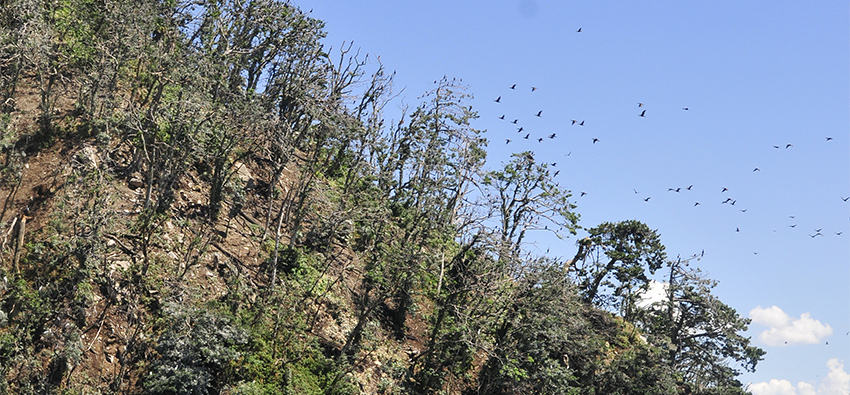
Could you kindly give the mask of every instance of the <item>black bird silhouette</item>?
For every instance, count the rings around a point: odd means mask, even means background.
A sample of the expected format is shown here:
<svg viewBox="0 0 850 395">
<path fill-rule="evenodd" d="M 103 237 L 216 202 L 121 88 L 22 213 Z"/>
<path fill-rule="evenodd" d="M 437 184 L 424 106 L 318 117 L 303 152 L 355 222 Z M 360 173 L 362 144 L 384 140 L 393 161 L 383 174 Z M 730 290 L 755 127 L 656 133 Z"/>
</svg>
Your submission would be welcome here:
<svg viewBox="0 0 850 395">
<path fill-rule="evenodd" d="M 542 142 L 543 140 L 543 138 L 538 138 L 538 142 Z"/>
<path fill-rule="evenodd" d="M 572 125 L 575 125 L 577 121 L 578 120 L 572 119 L 574 120 L 570 120 L 572 121 Z"/>
<path fill-rule="evenodd" d="M 498 98 L 494 100 L 495 102 L 500 103 L 501 96 L 498 97 Z"/>
<path fill-rule="evenodd" d="M 748 209 L 741 209 L 743 210 L 739 210 L 742 212 L 747 212 Z"/>
<path fill-rule="evenodd" d="M 843 232 L 844 231 L 840 232 L 835 232 L 836 235 L 840 236 Z"/>
<path fill-rule="evenodd" d="M 523 131 L 523 127 L 520 127 L 517 132 L 519 133 L 519 132 Z"/>
<path fill-rule="evenodd" d="M 552 162 L 550 165 L 553 167 L 556 167 L 557 166 L 557 162 Z"/>
<path fill-rule="evenodd" d="M 728 191 L 728 188 L 724 187 L 723 186 L 721 193 L 726 192 L 724 191 Z"/>
<path fill-rule="evenodd" d="M 793 225 L 789 225 L 789 227 L 794 228 L 798 225 L 794 224 Z"/>
<path fill-rule="evenodd" d="M 583 119 L 579 124 L 580 126 L 584 126 L 585 121 Z"/>
<path fill-rule="evenodd" d="M 680 192 L 681 190 L 681 188 L 668 188 L 668 191 Z"/>
<path fill-rule="evenodd" d="M 560 170 L 557 170 L 553 175 L 553 177 L 557 176 L 560 172 Z"/>
<path fill-rule="evenodd" d="M 551 138 L 549 139 L 554 139 L 556 137 L 556 133 L 553 133 L 547 137 Z"/>
<path fill-rule="evenodd" d="M 791 144 L 787 144 L 785 147 L 786 149 L 794 146 Z"/>
<path fill-rule="evenodd" d="M 536 91 L 537 88 L 533 86 L 532 85 L 531 90 L 532 92 Z"/>
<path fill-rule="evenodd" d="M 690 185 L 685 189 L 690 190 L 691 190 L 694 185 Z"/>
<path fill-rule="evenodd" d="M 753 172 L 759 171 L 761 170 L 757 167 L 755 168 L 754 168 Z"/>
<path fill-rule="evenodd" d="M 818 232 L 813 235 L 808 235 L 812 238 L 814 238 L 818 236 L 823 236 L 822 233 Z"/>
<path fill-rule="evenodd" d="M 593 138 L 592 141 L 593 145 L 594 144 L 600 140 L 597 138 Z"/>
<path fill-rule="evenodd" d="M 576 31 L 578 32 L 582 32 L 582 28 L 581 27 Z"/>
<path fill-rule="evenodd" d="M 536 115 L 537 117 L 541 117 L 542 111 L 541 109 Z"/>
<path fill-rule="evenodd" d="M 634 193 L 636 194 L 640 193 L 635 189 L 633 188 Z"/>
<path fill-rule="evenodd" d="M 511 89 L 515 89 L 516 88 L 516 84 L 514 84 L 509 88 Z"/>
<path fill-rule="evenodd" d="M 645 117 L 645 114 L 646 110 L 643 110 L 640 114 L 639 116 L 641 117 Z"/>
<path fill-rule="evenodd" d="M 781 147 L 777 145 L 773 145 L 773 148 L 777 149 Z"/>
<path fill-rule="evenodd" d="M 638 102 L 638 107 L 642 107 L 643 105 L 643 103 L 642 102 Z"/>
<path fill-rule="evenodd" d="M 826 141 L 830 141 L 834 139 L 831 137 L 826 137 Z"/>
<path fill-rule="evenodd" d="M 819 229 L 815 229 L 816 234 L 817 233 L 820 233 L 822 230 L 822 228 L 817 228 Z"/>
<path fill-rule="evenodd" d="M 841 197 L 842 200 L 846 202 L 849 200 L 850 200 L 850 197 L 844 198 L 845 197 Z"/>
<path fill-rule="evenodd" d="M 695 202 L 694 207 L 698 206 L 699 205 L 701 204 L 699 202 Z"/>
<path fill-rule="evenodd" d="M 505 139 L 507 145 L 508 144 L 511 142 L 511 139 Z"/>
<path fill-rule="evenodd" d="M 649 201 L 651 197 L 648 197 L 643 200 L 646 202 L 648 202 Z"/>
<path fill-rule="evenodd" d="M 529 139 L 530 133 L 528 134 L 526 134 L 524 138 L 525 139 Z"/>
<path fill-rule="evenodd" d="M 501 115 L 503 116 L 498 117 L 499 119 L 504 120 L 505 119 L 505 115 Z"/>
<path fill-rule="evenodd" d="M 586 195 L 587 193 L 583 191 L 580 193 L 580 197 L 582 197 Z"/>
<path fill-rule="evenodd" d="M 740 232 L 740 229 L 736 227 L 736 232 Z"/>
<path fill-rule="evenodd" d="M 686 111 L 689 110 L 689 109 L 690 108 L 686 107 L 681 108 Z"/>
<path fill-rule="evenodd" d="M 724 204 L 728 203 L 733 200 L 732 198 L 728 198 L 721 203 Z"/>
<path fill-rule="evenodd" d="M 516 124 L 518 123 L 518 119 L 513 119 L 515 120 L 511 121 L 511 123 Z"/>
</svg>

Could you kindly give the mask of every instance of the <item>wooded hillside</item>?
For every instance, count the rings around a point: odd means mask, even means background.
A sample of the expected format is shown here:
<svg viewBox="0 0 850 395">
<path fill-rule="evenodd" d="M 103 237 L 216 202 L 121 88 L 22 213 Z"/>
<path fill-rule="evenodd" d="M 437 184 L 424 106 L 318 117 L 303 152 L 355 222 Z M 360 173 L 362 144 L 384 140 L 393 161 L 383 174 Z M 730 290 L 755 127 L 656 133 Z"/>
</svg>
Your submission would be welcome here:
<svg viewBox="0 0 850 395">
<path fill-rule="evenodd" d="M 570 191 L 554 180 L 552 167 L 524 151 L 497 169 L 485 168 L 487 132 L 475 129 L 468 89 L 457 79 L 443 78 L 399 119 L 385 119 L 384 108 L 395 96 L 392 71 L 354 47 L 323 48 L 324 24 L 287 2 L 272 0 L 55 0 L 3 0 L 0 9 L 0 227 L 0 393 L 29 394 L 720 394 L 746 393 L 736 377 L 741 370 L 753 370 L 764 353 L 741 334 L 750 322 L 711 294 L 714 282 L 692 266 L 700 257 L 671 259 L 655 229 L 636 220 L 583 225 Z M 530 252 L 531 232 L 550 232 L 577 248 L 568 262 Z M 653 278 L 665 279 L 666 298 L 648 306 L 641 297 Z M 581 228 L 590 236 L 575 238 Z"/>
</svg>

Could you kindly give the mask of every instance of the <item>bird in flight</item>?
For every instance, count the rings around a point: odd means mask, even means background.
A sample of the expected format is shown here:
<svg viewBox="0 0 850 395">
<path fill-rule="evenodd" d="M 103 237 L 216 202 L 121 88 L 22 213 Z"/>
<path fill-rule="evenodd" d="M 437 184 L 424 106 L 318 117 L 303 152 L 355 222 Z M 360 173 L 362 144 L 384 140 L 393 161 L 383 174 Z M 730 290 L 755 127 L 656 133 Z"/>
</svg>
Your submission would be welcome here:
<svg viewBox="0 0 850 395">
<path fill-rule="evenodd" d="M 541 117 L 542 111 L 541 109 L 536 115 L 537 117 Z"/>
<path fill-rule="evenodd" d="M 813 235 L 808 235 L 812 238 L 814 238 L 818 236 L 823 236 L 822 233 L 818 232 L 817 232 Z"/>
<path fill-rule="evenodd" d="M 842 200 L 846 202 L 849 200 L 850 200 L 850 197 L 844 198 L 845 197 L 841 197 Z"/>
<path fill-rule="evenodd" d="M 642 102 L 638 102 L 638 107 L 642 107 L 643 105 L 643 103 Z"/>
<path fill-rule="evenodd" d="M 582 27 L 578 28 L 577 32 L 580 32 L 578 33 L 582 32 L 582 28 L 580 28 Z"/>
<path fill-rule="evenodd" d="M 593 138 L 592 141 L 593 145 L 594 144 L 600 140 L 597 138 Z"/>
<path fill-rule="evenodd" d="M 721 193 L 728 191 L 728 188 L 724 187 L 723 186 Z"/>
<path fill-rule="evenodd" d="M 511 89 L 515 89 L 516 88 L 516 84 L 514 84 L 509 88 Z"/>
<path fill-rule="evenodd" d="M 524 137 L 524 139 L 529 139 L 530 133 L 528 135 L 527 133 Z"/>
<path fill-rule="evenodd" d="M 507 145 L 508 144 L 511 142 L 511 139 L 505 139 Z"/>
<path fill-rule="evenodd" d="M 538 138 L 538 142 L 542 142 L 543 140 L 542 136 L 541 138 Z"/>
<path fill-rule="evenodd" d="M 523 131 L 524 128 L 522 127 L 520 127 L 517 132 L 519 133 L 519 132 Z"/>
<path fill-rule="evenodd" d="M 690 190 L 691 190 L 694 185 L 690 185 L 685 189 Z"/>
<path fill-rule="evenodd" d="M 668 191 L 678 192 L 677 193 L 681 191 L 681 188 L 668 188 Z"/>
<path fill-rule="evenodd" d="M 574 120 L 570 120 L 572 121 L 572 125 L 575 125 L 577 121 L 578 120 L 572 119 Z"/>
<path fill-rule="evenodd" d="M 746 213 L 744 212 L 747 212 L 748 209 L 743 209 L 739 211 Z"/>
<path fill-rule="evenodd" d="M 791 147 L 793 147 L 793 146 L 792 144 L 788 144 L 784 147 L 787 149 Z"/>
<path fill-rule="evenodd" d="M 582 197 L 586 195 L 587 193 L 583 191 L 580 193 L 580 197 Z"/>
<path fill-rule="evenodd" d="M 556 137 L 556 133 L 553 133 L 547 137 L 551 138 L 549 139 L 554 139 Z"/>
<path fill-rule="evenodd" d="M 646 202 L 648 202 L 649 201 L 651 197 L 648 197 L 643 200 Z"/>
<path fill-rule="evenodd" d="M 584 126 L 585 121 L 583 119 L 579 124 L 580 126 Z"/>
<path fill-rule="evenodd" d="M 640 114 L 639 116 L 641 117 L 645 117 L 645 114 L 646 110 L 643 110 Z"/>
<path fill-rule="evenodd" d="M 505 115 L 501 115 L 503 116 L 498 117 L 499 119 L 504 120 L 505 119 Z"/>
<path fill-rule="evenodd" d="M 633 189 L 634 193 L 636 194 L 640 193 L 635 189 Z"/>
<path fill-rule="evenodd" d="M 831 137 L 826 137 L 826 141 L 830 141 L 834 139 Z"/>
<path fill-rule="evenodd" d="M 516 124 L 518 123 L 518 119 L 513 119 L 515 120 L 511 121 L 511 123 Z"/>
<path fill-rule="evenodd" d="M 493 101 L 499 103 L 500 103 L 501 96 L 498 97 L 498 98 Z"/>
<path fill-rule="evenodd" d="M 773 145 L 773 148 L 778 149 L 781 147 L 777 145 Z"/>
<path fill-rule="evenodd" d="M 761 170 L 757 167 L 755 168 L 754 168 L 753 172 L 756 172 Z"/>
<path fill-rule="evenodd" d="M 695 202 L 694 207 L 698 206 L 699 205 L 701 204 L 699 202 Z"/>
<path fill-rule="evenodd" d="M 531 89 L 532 92 L 536 91 L 537 89 L 536 87 L 532 86 Z"/>
<path fill-rule="evenodd" d="M 690 110 L 689 109 L 688 107 L 683 107 L 682 109 L 686 111 Z"/>
</svg>

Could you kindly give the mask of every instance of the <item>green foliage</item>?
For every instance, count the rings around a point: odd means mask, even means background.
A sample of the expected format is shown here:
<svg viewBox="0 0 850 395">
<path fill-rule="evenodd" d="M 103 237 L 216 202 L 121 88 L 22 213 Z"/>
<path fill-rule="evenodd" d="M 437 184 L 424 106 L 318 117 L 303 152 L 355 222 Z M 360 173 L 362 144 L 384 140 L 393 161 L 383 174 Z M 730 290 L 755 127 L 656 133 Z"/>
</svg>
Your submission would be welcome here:
<svg viewBox="0 0 850 395">
<path fill-rule="evenodd" d="M 588 230 L 590 236 L 584 240 L 577 257 L 583 265 L 577 266 L 577 276 L 586 301 L 595 302 L 603 306 L 617 306 L 628 320 L 635 304 L 637 291 L 648 287 L 648 276 L 663 266 L 666 257 L 665 246 L 661 243 L 659 235 L 645 224 L 634 219 L 615 223 L 606 222 Z M 602 287 L 611 289 L 610 293 L 601 294 Z"/>
<path fill-rule="evenodd" d="M 145 380 L 145 388 L 149 394 L 201 394 L 216 393 L 234 378 L 234 362 L 238 361 L 242 353 L 242 348 L 247 342 L 247 333 L 228 318 L 209 311 L 188 309 L 172 304 L 165 307 L 167 324 L 164 331 L 157 340 L 156 350 L 160 357 L 152 362 L 149 369 L 150 373 Z"/>
<path fill-rule="evenodd" d="M 38 232 L 28 234 L 22 274 L 0 290 L 0 392 L 41 393 L 75 390 L 67 380 L 88 356 L 81 338 L 104 320 L 86 315 L 94 307 L 101 314 L 120 314 L 142 329 L 147 315 L 159 317 L 152 337 L 125 339 L 111 391 L 133 393 L 128 377 L 142 377 L 142 389 L 152 394 L 355 394 L 355 381 L 368 380 L 382 392 L 622 394 L 742 393 L 735 364 L 752 371 L 764 353 L 740 334 L 749 322 L 711 294 L 712 281 L 672 264 L 668 302 L 643 311 L 635 303 L 666 258 L 658 233 L 637 221 L 604 223 L 589 230 L 574 260 L 565 265 L 546 258 L 532 259 L 525 247 L 529 230 L 544 230 L 563 238 L 576 233 L 579 219 L 570 191 L 558 185 L 548 164 L 538 163 L 531 152 L 518 153 L 496 171 L 484 169 L 487 141 L 473 125 L 477 115 L 460 80 L 445 77 L 394 125 L 384 124 L 383 108 L 392 97 L 392 77 L 378 61 L 368 80 L 369 59 L 343 45 L 335 54 L 323 48 L 324 24 L 284 0 L 51 1 L 8 0 L 0 10 L 0 172 L 3 190 L 13 191 L 21 181 L 26 158 L 18 148 L 46 147 L 61 139 L 97 138 L 104 164 L 87 169 L 74 164 L 52 204 L 29 208 L 53 212 Z M 246 218 L 273 274 L 255 261 L 226 253 L 225 295 L 204 307 L 181 307 L 175 303 L 191 288 L 188 267 L 206 261 L 214 245 L 224 252 L 233 246 L 219 243 L 220 211 L 230 205 L 225 236 Z M 39 129 L 22 141 L 12 113 L 22 75 L 39 97 Z M 112 175 L 140 178 L 145 187 L 141 213 L 117 219 Z M 165 267 L 175 244 L 162 226 L 170 222 L 195 230 L 179 248 L 187 265 L 182 274 Z M 256 164 L 266 191 L 233 186 L 238 163 Z M 205 207 L 172 207 L 189 178 L 208 194 Z M 400 347 L 411 347 L 410 362 L 398 357 L 377 377 L 365 377 L 366 364 L 400 353 Z M 132 282 L 107 267 L 121 253 L 132 261 Z M 259 203 L 267 209 L 263 225 L 243 209 Z M 72 110 L 58 105 L 75 94 Z M 224 305 L 236 319 L 215 308 Z"/>
</svg>

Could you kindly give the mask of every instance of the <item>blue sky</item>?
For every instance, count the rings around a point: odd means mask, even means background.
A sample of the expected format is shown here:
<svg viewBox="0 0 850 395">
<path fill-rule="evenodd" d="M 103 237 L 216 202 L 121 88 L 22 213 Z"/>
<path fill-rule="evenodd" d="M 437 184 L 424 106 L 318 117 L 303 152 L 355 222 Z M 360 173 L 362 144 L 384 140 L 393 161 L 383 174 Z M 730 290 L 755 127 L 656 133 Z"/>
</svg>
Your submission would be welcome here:
<svg viewBox="0 0 850 395">
<path fill-rule="evenodd" d="M 514 152 L 533 150 L 539 159 L 558 163 L 560 184 L 574 193 L 583 226 L 592 227 L 604 221 L 639 220 L 659 231 L 670 256 L 687 256 L 705 250 L 705 257 L 695 264 L 720 283 L 714 292 L 742 315 L 755 319 L 748 333 L 767 354 L 755 373 L 741 376 L 755 394 L 832 394 L 850 390 L 850 315 L 850 202 L 841 199 L 850 197 L 850 11 L 848 1 L 746 1 L 682 2 L 544 1 L 315 1 L 295 3 L 326 23 L 326 45 L 337 47 L 349 40 L 364 53 L 379 55 L 384 66 L 397 72 L 396 87 L 405 91 L 387 109 L 387 118 L 396 117 L 402 102 L 415 106 L 418 97 L 444 75 L 461 78 L 475 97 L 471 103 L 480 116 L 472 127 L 487 130 L 489 159 L 496 165 Z M 570 258 L 575 252 L 575 237 L 564 241 L 542 241 L 538 247 Z M 536 139 L 553 133 L 558 137 L 538 143 Z M 522 135 L 501 114 L 524 128 Z M 585 126 L 571 125 L 571 119 L 584 120 Z"/>
</svg>

